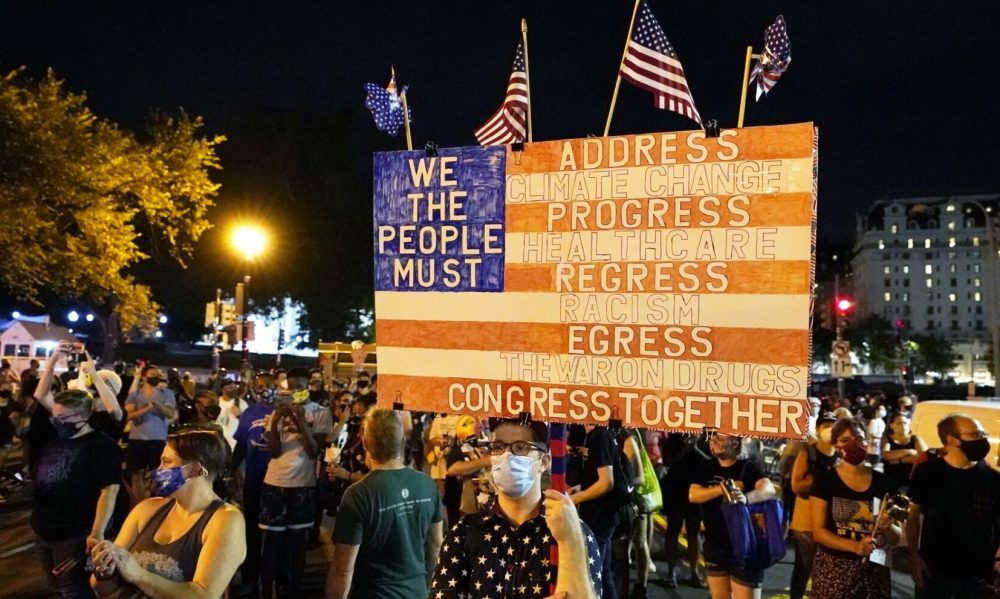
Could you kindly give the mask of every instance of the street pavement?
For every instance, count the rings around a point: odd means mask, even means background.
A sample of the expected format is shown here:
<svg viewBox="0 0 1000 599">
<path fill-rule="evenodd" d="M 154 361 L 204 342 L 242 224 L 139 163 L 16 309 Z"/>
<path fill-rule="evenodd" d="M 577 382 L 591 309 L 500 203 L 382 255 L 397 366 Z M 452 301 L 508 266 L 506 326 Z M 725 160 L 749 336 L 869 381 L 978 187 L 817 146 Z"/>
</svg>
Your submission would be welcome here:
<svg viewBox="0 0 1000 599">
<path fill-rule="evenodd" d="M 6 504 L 0 505 L 0 597 L 7 599 L 38 599 L 52 597 L 34 554 L 33 536 L 30 527 L 30 498 L 26 489 L 11 496 Z M 321 535 L 321 544 L 309 551 L 301 599 L 322 597 L 323 582 L 332 551 L 328 530 L 324 529 Z M 650 575 L 648 598 L 704 599 L 709 596 L 707 590 L 686 586 L 682 583 L 674 590 L 666 589 L 661 583 L 666 571 L 660 535 L 656 535 L 653 552 L 658 572 Z M 766 571 L 762 596 L 769 598 L 787 598 L 794 553 L 790 547 L 786 557 Z M 909 599 L 913 597 L 912 579 L 904 572 L 894 569 L 892 576 L 893 583 L 892 598 Z M 678 572 L 679 581 L 685 580 L 689 574 L 686 566 L 681 565 Z"/>
</svg>

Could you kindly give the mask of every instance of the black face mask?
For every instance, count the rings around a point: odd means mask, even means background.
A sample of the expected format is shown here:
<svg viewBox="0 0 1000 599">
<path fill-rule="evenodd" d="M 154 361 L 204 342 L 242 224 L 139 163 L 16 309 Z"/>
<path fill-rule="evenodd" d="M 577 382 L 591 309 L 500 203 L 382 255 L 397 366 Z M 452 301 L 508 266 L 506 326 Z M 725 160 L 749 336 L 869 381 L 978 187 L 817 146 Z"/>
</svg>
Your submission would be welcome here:
<svg viewBox="0 0 1000 599">
<path fill-rule="evenodd" d="M 210 405 L 202 409 L 206 417 L 210 420 L 216 420 L 219 416 L 221 412 L 221 407 L 217 405 Z"/>
<path fill-rule="evenodd" d="M 64 439 L 70 439 L 78 433 L 85 423 L 83 422 L 66 422 L 52 417 L 50 420 L 59 438 Z"/>
<path fill-rule="evenodd" d="M 324 392 L 321 390 L 310 390 L 309 395 L 312 400 L 318 402 L 324 397 Z"/>
<path fill-rule="evenodd" d="M 984 437 L 976 440 L 970 441 L 960 439 L 960 448 L 967 458 L 971 461 L 977 462 L 982 460 L 989 454 L 990 448 L 989 439 Z"/>
<path fill-rule="evenodd" d="M 363 379 L 360 380 L 358 380 L 356 385 L 358 389 L 364 389 L 368 387 L 370 381 Z"/>
<path fill-rule="evenodd" d="M 151 386 L 155 387 L 158 386 L 161 381 L 160 377 L 156 376 L 151 376 L 146 378 L 146 382 Z"/>
</svg>

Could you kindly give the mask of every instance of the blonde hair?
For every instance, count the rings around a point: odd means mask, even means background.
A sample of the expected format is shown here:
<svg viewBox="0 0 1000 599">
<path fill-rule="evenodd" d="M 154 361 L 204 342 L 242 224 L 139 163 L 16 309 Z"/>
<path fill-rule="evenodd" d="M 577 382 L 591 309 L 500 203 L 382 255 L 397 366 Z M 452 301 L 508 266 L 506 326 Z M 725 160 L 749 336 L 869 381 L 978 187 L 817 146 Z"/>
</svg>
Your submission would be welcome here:
<svg viewBox="0 0 1000 599">
<path fill-rule="evenodd" d="M 94 401 L 92 396 L 89 391 L 78 389 L 70 389 L 58 393 L 54 398 L 54 403 L 71 409 L 83 411 L 89 417 L 93 410 Z"/>
</svg>

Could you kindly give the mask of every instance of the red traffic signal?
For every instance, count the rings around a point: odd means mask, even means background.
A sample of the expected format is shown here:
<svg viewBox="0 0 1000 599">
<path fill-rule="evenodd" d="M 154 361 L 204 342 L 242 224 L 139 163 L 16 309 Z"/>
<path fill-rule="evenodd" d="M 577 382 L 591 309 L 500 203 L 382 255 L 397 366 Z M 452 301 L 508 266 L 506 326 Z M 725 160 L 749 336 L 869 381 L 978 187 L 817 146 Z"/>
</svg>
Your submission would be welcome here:
<svg viewBox="0 0 1000 599">
<path fill-rule="evenodd" d="M 845 315 L 852 310 L 854 306 L 854 302 L 849 298 L 845 297 L 841 297 L 836 300 L 835 304 L 838 314 Z"/>
</svg>

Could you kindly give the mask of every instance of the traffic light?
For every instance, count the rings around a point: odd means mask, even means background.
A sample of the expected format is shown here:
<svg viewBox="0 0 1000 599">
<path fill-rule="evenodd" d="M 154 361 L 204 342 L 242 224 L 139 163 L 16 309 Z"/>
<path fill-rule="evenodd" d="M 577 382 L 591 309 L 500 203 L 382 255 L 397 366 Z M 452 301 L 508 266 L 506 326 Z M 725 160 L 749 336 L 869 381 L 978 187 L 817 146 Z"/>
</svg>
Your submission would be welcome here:
<svg viewBox="0 0 1000 599">
<path fill-rule="evenodd" d="M 852 299 L 848 297 L 841 296 L 841 297 L 836 298 L 835 306 L 838 314 L 841 316 L 846 316 L 852 311 L 854 307 L 854 303 Z"/>
<path fill-rule="evenodd" d="M 833 309 L 827 302 L 821 302 L 819 308 L 820 328 L 828 330 L 834 330 L 835 327 Z"/>
</svg>

